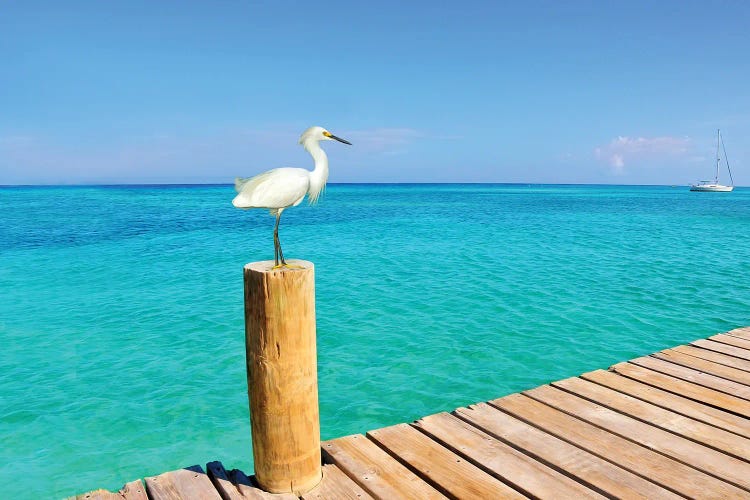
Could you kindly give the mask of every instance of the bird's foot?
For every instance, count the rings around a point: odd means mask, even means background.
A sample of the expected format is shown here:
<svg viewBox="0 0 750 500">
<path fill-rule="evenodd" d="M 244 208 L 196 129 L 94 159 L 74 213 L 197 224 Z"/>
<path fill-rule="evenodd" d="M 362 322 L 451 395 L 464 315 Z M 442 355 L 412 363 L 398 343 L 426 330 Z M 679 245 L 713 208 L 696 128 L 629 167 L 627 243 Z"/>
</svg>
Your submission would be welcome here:
<svg viewBox="0 0 750 500">
<path fill-rule="evenodd" d="M 298 265 L 294 264 L 288 264 L 285 262 L 280 263 L 282 264 L 277 264 L 272 268 L 273 270 L 282 269 L 303 269 L 303 266 Z"/>
</svg>

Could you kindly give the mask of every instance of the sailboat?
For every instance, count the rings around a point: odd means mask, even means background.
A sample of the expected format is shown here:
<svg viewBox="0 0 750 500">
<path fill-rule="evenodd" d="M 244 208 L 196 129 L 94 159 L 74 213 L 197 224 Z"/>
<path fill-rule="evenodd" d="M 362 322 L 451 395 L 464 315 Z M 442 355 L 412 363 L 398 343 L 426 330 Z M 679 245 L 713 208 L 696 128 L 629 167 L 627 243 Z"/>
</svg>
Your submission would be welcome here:
<svg viewBox="0 0 750 500">
<path fill-rule="evenodd" d="M 721 138 L 720 130 L 717 129 L 717 141 L 716 174 L 714 179 L 701 181 L 697 184 L 692 184 L 689 191 L 714 192 L 731 192 L 733 189 L 733 181 L 732 176 L 723 142 Z M 719 173 L 721 160 L 720 151 L 723 150 L 726 163 L 729 174 L 731 184 L 727 186 L 719 183 Z"/>
</svg>

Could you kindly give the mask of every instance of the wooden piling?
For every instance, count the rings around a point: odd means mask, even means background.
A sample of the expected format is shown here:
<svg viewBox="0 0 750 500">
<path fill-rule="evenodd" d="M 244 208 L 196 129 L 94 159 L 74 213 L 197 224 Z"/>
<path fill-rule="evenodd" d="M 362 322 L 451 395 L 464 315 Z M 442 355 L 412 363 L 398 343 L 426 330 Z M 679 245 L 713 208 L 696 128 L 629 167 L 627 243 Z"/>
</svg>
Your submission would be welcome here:
<svg viewBox="0 0 750 500">
<path fill-rule="evenodd" d="M 256 480 L 263 490 L 274 493 L 293 493 L 299 495 L 315 487 L 321 480 L 321 458 L 317 374 L 314 276 L 314 265 L 309 261 L 290 260 L 291 268 L 273 269 L 273 260 L 247 264 L 244 269 L 246 344 L 247 374 Z"/>
</svg>

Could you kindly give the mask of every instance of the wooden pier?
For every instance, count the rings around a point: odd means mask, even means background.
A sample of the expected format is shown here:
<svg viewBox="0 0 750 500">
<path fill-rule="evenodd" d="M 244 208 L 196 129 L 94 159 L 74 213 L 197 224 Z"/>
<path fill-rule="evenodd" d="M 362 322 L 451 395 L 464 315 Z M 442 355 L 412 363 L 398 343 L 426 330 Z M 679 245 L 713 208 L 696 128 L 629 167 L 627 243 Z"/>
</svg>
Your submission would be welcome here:
<svg viewBox="0 0 750 500">
<path fill-rule="evenodd" d="M 410 424 L 401 424 L 321 443 L 324 478 L 317 487 L 301 495 L 267 493 L 256 487 L 253 479 L 236 470 L 227 472 L 219 462 L 208 463 L 205 469 L 195 466 L 128 483 L 118 494 L 98 489 L 75 499 L 316 499 L 529 498 L 750 498 L 750 326 L 613 365 L 608 371 L 598 370 L 483 403 L 424 417 Z"/>
</svg>

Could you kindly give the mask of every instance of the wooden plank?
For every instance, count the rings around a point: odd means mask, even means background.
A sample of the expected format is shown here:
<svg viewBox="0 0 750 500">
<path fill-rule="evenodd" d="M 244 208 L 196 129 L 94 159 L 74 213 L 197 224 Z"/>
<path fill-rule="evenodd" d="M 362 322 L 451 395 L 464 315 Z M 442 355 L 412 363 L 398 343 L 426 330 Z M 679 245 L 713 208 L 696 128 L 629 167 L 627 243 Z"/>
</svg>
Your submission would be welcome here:
<svg viewBox="0 0 750 500">
<path fill-rule="evenodd" d="M 374 443 L 362 435 L 352 435 L 322 443 L 322 449 L 325 462 L 334 464 L 356 483 L 374 497 L 379 498 L 397 499 L 428 498 L 445 498 L 443 495 L 385 452 Z"/>
<path fill-rule="evenodd" d="M 743 349 L 748 351 L 750 355 L 750 340 L 742 338 L 735 336 L 724 334 L 719 334 L 707 338 L 708 339 Z"/>
<path fill-rule="evenodd" d="M 336 466 L 332 464 L 327 464 L 322 467 L 323 479 L 319 485 L 309 492 L 302 494 L 300 498 L 303 500 L 326 500 L 330 499 L 343 500 L 369 500 L 374 498 L 359 486 Z"/>
<path fill-rule="evenodd" d="M 745 371 L 699 358 L 673 350 L 670 349 L 652 354 L 653 357 L 660 359 L 727 379 L 739 383 L 746 385 L 750 385 L 750 372 Z"/>
<path fill-rule="evenodd" d="M 630 363 L 703 386 L 712 389 L 723 392 L 745 399 L 750 400 L 750 386 L 742 384 L 696 370 L 681 366 L 665 361 L 650 357 L 642 357 L 630 360 Z"/>
<path fill-rule="evenodd" d="M 398 424 L 392 426 L 368 432 L 367 436 L 372 439 L 428 482 L 451 498 L 502 498 L 519 499 L 526 497 L 471 463 L 463 459 L 416 429 L 406 424 Z"/>
<path fill-rule="evenodd" d="M 750 372 L 750 361 L 709 350 L 687 345 L 685 346 L 678 346 L 671 349 L 671 350 L 720 364 L 749 372 Z"/>
<path fill-rule="evenodd" d="M 750 327 L 742 327 L 744 328 L 740 328 L 729 331 L 727 334 L 730 335 L 746 339 L 746 340 L 750 340 Z"/>
<path fill-rule="evenodd" d="M 127 483 L 123 488 L 118 492 L 123 500 L 147 500 L 146 488 L 140 479 Z"/>
<path fill-rule="evenodd" d="M 465 421 L 447 413 L 442 413 L 422 418 L 413 425 L 417 427 L 447 448 L 498 478 L 511 485 L 525 494 L 537 498 L 549 498 L 557 495 L 566 498 L 602 498 L 601 495 L 494 438 Z"/>
<path fill-rule="evenodd" d="M 747 419 L 715 408 L 694 400 L 683 397 L 626 377 L 614 372 L 602 370 L 598 370 L 581 375 L 582 378 L 672 411 L 704 422 L 745 437 L 750 437 L 750 424 Z"/>
<path fill-rule="evenodd" d="M 574 394 L 618 412 L 655 426 L 732 455 L 737 458 L 750 461 L 750 439 L 745 438 L 715 427 L 631 397 L 580 378 L 571 378 L 552 383 L 554 387 L 563 389 Z"/>
<path fill-rule="evenodd" d="M 732 346 L 722 343 L 704 339 L 700 339 L 689 343 L 694 346 L 740 358 L 746 360 L 750 360 L 750 354 L 747 350 Z"/>
<path fill-rule="evenodd" d="M 208 477 L 200 466 L 196 465 L 187 468 L 169 472 L 155 476 L 145 478 L 147 493 L 152 500 L 178 500 L 182 499 L 209 500 L 221 500 L 220 496 Z"/>
<path fill-rule="evenodd" d="M 523 392 L 524 394 L 559 410 L 584 420 L 615 434 L 648 448 L 659 452 L 745 489 L 750 490 L 750 464 L 694 442 L 632 418 L 561 390 L 547 385 Z"/>
<path fill-rule="evenodd" d="M 653 451 L 553 408 L 521 394 L 514 394 L 490 402 L 490 404 L 565 441 L 582 448 L 635 474 L 639 475 L 682 495 L 697 498 L 734 498 L 748 495 L 745 491 L 668 457 Z"/>
<path fill-rule="evenodd" d="M 249 477 L 242 471 L 237 469 L 233 469 L 227 473 L 231 481 L 245 497 L 251 498 L 274 499 L 290 500 L 298 498 L 296 496 L 290 493 L 273 494 L 262 491 L 259 487 L 255 476 Z M 263 496 L 258 497 L 261 491 Z"/>
<path fill-rule="evenodd" d="M 519 449 L 540 461 L 553 467 L 591 487 L 617 498 L 644 499 L 658 498 L 663 499 L 676 499 L 682 497 L 584 450 L 513 417 L 485 403 L 455 410 L 455 414 L 480 428 L 496 438 Z M 550 498 L 556 495 L 546 495 L 542 498 Z"/>
<path fill-rule="evenodd" d="M 122 497 L 118 493 L 112 492 L 108 490 L 102 489 L 98 489 L 86 493 L 64 498 L 64 500 L 121 500 Z"/>
<path fill-rule="evenodd" d="M 208 475 L 223 500 L 241 500 L 246 497 L 238 490 L 236 485 L 232 483 L 228 476 L 228 474 L 221 462 L 216 461 L 207 463 L 206 470 Z"/>
<path fill-rule="evenodd" d="M 610 369 L 622 375 L 685 397 L 698 401 L 750 418 L 750 402 L 736 397 L 654 371 L 629 363 L 618 363 Z"/>
<path fill-rule="evenodd" d="M 126 484 L 117 492 L 111 492 L 107 490 L 101 489 L 93 491 L 73 497 L 71 497 L 67 500 L 148 500 L 148 496 L 141 480 L 136 480 Z"/>
<path fill-rule="evenodd" d="M 258 500 L 297 500 L 298 497 L 292 494 L 276 494 L 268 493 L 255 486 L 251 480 L 242 472 L 236 469 L 230 472 L 227 472 L 221 462 L 216 461 L 206 464 L 207 475 L 211 480 L 220 496 L 225 500 L 243 500 L 247 499 Z"/>
</svg>

